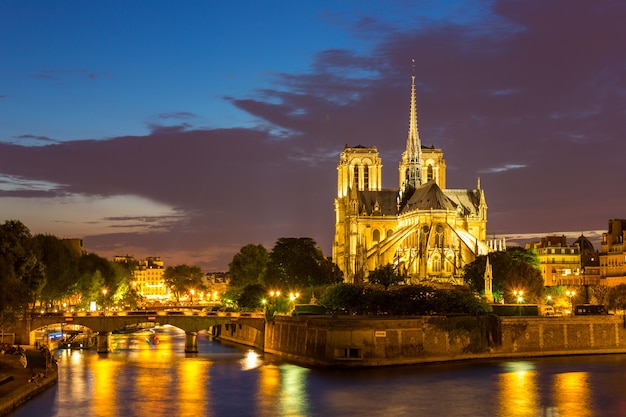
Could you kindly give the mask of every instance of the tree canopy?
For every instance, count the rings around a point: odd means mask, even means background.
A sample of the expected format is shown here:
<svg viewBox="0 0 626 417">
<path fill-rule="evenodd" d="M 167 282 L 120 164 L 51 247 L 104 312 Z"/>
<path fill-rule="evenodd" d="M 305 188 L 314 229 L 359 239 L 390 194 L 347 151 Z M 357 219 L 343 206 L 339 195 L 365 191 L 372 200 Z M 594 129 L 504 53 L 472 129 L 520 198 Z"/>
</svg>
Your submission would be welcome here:
<svg viewBox="0 0 626 417">
<path fill-rule="evenodd" d="M 459 314 L 477 314 L 489 311 L 489 307 L 474 296 L 472 291 L 465 287 L 458 287 L 442 289 L 424 285 L 406 285 L 396 286 L 386 289 L 379 285 L 356 283 L 341 283 L 328 288 L 320 300 L 320 304 L 335 312 L 343 312 L 349 314 L 357 314 L 416 315 Z"/>
<path fill-rule="evenodd" d="M 343 280 L 343 275 L 337 266 L 324 256 L 321 250 L 317 248 L 314 240 L 310 238 L 279 238 L 269 256 L 269 261 L 264 281 L 267 288 L 273 287 L 287 289 L 299 289 L 340 282 Z"/>
<path fill-rule="evenodd" d="M 385 288 L 404 282 L 404 277 L 399 274 L 394 268 L 392 264 L 388 264 L 386 265 L 380 266 L 370 273 L 368 277 L 368 281 L 373 284 L 377 284 L 381 285 Z"/>
<path fill-rule="evenodd" d="M 493 286 L 492 290 L 496 298 L 504 299 L 508 304 L 516 302 L 513 291 L 524 291 L 524 302 L 538 302 L 543 299 L 544 289 L 544 284 L 539 267 L 538 255 L 534 251 L 516 247 L 502 251 L 494 252 L 487 255 L 478 256 L 475 261 L 465 266 L 464 271 L 464 278 L 467 285 L 475 292 L 482 293 L 485 285 L 484 276 L 487 256 L 492 267 L 493 277 Z"/>
<path fill-rule="evenodd" d="M 241 248 L 239 252 L 235 254 L 232 261 L 229 265 L 229 271 L 230 285 L 236 287 L 244 287 L 250 285 L 262 284 L 269 259 L 269 253 L 263 245 L 258 245 L 250 244 Z"/>
<path fill-rule="evenodd" d="M 166 268 L 163 276 L 165 284 L 170 290 L 175 297 L 177 303 L 180 303 L 181 296 L 186 293 L 191 295 L 191 291 L 201 291 L 205 289 L 203 278 L 204 275 L 199 267 L 184 264 Z"/>
</svg>

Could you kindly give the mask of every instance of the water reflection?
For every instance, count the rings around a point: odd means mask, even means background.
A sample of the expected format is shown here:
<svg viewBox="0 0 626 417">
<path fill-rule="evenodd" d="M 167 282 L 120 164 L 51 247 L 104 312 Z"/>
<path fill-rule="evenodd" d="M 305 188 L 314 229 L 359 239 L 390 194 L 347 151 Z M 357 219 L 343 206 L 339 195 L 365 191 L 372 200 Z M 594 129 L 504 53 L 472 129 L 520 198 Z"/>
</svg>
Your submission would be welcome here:
<svg viewBox="0 0 626 417">
<path fill-rule="evenodd" d="M 292 417 L 413 416 L 461 417 L 488 416 L 589 417 L 626 416 L 623 383 L 626 376 L 626 355 L 568 358 L 553 358 L 513 361 L 444 364 L 371 369 L 330 370 L 308 369 L 274 360 L 270 355 L 260 355 L 254 351 L 226 346 L 198 336 L 199 354 L 184 354 L 185 333 L 169 327 L 159 330 L 160 344 L 150 346 L 143 335 L 117 335 L 111 340 L 116 350 L 102 356 L 93 351 L 58 351 L 59 381 L 55 387 L 30 402 L 11 417 L 79 417 L 94 416 L 119 417 L 212 416 L 263 417 L 288 416 Z"/>
<path fill-rule="evenodd" d="M 285 364 L 280 367 L 282 378 L 281 382 L 280 403 L 278 415 L 299 417 L 302 416 L 308 416 L 308 399 L 306 382 L 308 369 L 293 365 Z"/>
<path fill-rule="evenodd" d="M 202 360 L 188 360 L 181 362 L 178 371 L 178 398 L 177 402 L 179 406 L 178 416 L 211 416 L 210 407 L 205 406 L 206 403 L 211 403 L 211 399 L 208 396 L 210 385 L 210 380 L 208 377 L 209 362 Z"/>
<path fill-rule="evenodd" d="M 505 417 L 522 417 L 540 415 L 538 412 L 539 406 L 537 389 L 536 372 L 532 363 L 523 361 L 506 363 L 507 371 L 500 374 L 499 379 L 499 397 L 500 411 L 499 415 Z"/>
<path fill-rule="evenodd" d="M 589 377 L 588 373 L 584 372 L 569 372 L 560 374 L 554 375 L 553 392 L 553 396 L 558 410 L 563 416 L 582 417 L 589 417 L 593 415 L 592 410 L 593 405 L 590 398 Z"/>
<path fill-rule="evenodd" d="M 274 410 L 275 405 L 278 401 L 281 384 L 281 375 L 279 367 L 271 363 L 260 368 L 260 376 L 258 380 L 259 386 L 257 391 L 257 395 L 254 401 L 258 404 L 259 414 L 260 417 L 274 417 L 276 414 Z"/>
</svg>

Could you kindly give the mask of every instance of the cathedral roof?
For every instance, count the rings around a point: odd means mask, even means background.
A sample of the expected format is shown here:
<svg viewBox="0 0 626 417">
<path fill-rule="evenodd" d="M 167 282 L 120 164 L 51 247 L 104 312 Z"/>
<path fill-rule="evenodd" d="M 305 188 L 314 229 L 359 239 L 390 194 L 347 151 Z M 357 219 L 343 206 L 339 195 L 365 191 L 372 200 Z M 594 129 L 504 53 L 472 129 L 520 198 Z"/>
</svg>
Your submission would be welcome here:
<svg viewBox="0 0 626 417">
<path fill-rule="evenodd" d="M 368 215 L 374 215 L 395 216 L 397 213 L 397 203 L 398 189 L 387 189 L 379 191 L 361 191 L 358 193 L 359 203 L 359 211 L 364 211 Z"/>
<path fill-rule="evenodd" d="M 443 192 L 436 182 L 431 180 L 417 188 L 410 197 L 402 209 L 402 212 L 405 212 L 417 210 L 456 210 L 458 205 Z"/>
<path fill-rule="evenodd" d="M 398 205 L 399 189 L 386 189 L 379 191 L 358 191 L 358 209 L 361 214 L 367 215 L 392 216 L 417 210 L 456 210 L 460 216 L 477 215 L 479 211 L 481 201 L 480 190 L 450 189 L 442 190 L 435 181 L 430 181 L 416 188 L 398 212 Z"/>
</svg>

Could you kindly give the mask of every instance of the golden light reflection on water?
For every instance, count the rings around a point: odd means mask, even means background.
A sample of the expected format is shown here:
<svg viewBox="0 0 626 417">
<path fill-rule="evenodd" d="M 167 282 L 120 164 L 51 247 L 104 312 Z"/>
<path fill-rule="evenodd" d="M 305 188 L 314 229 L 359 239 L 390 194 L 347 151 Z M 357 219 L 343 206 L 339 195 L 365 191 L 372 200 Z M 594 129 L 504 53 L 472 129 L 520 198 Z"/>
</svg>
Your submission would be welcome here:
<svg viewBox="0 0 626 417">
<path fill-rule="evenodd" d="M 257 414 L 262 417 L 291 416 L 289 417 L 309 416 L 309 403 L 306 384 L 308 369 L 292 365 L 285 364 L 278 366 L 270 364 L 265 364 L 260 369 L 259 387 L 256 401 L 258 405 Z"/>
<path fill-rule="evenodd" d="M 309 407 L 306 389 L 306 376 L 309 371 L 308 369 L 292 365 L 282 365 L 280 368 L 282 372 L 282 381 L 281 385 L 279 415 L 284 416 L 291 416 L 296 417 L 303 416 L 307 416 Z"/>
<path fill-rule="evenodd" d="M 123 364 L 108 360 L 101 360 L 93 363 L 94 373 L 94 383 L 91 395 L 94 407 L 94 416 L 108 417 L 116 414 L 116 402 L 117 396 L 115 392 L 117 386 L 116 379 L 117 370 Z"/>
<path fill-rule="evenodd" d="M 180 412 L 177 416 L 210 416 L 210 409 L 204 406 L 206 399 L 210 404 L 210 399 L 206 398 L 210 387 L 209 368 L 210 361 L 196 360 L 187 359 L 179 363 L 178 372 L 178 378 L 179 382 L 178 391 L 178 401 Z"/>
<path fill-rule="evenodd" d="M 257 397 L 255 400 L 258 405 L 259 403 L 259 417 L 272 417 L 276 416 L 275 408 L 278 403 L 278 399 L 280 390 L 280 369 L 275 365 L 267 364 L 260 369 L 259 387 Z"/>
<path fill-rule="evenodd" d="M 592 409 L 589 379 L 589 375 L 585 372 L 571 372 L 569 373 L 558 374 L 554 376 L 553 393 L 555 404 L 561 416 L 574 417 L 587 417 L 593 415 Z"/>
<path fill-rule="evenodd" d="M 65 391 L 61 400 L 70 403 L 79 403 L 84 400 L 86 393 L 90 393 L 92 390 L 90 380 L 85 377 L 85 368 L 81 366 L 82 362 L 81 352 L 74 350 L 61 350 L 62 359 L 69 362 L 70 366 L 63 367 L 59 368 L 67 372 L 63 375 L 59 374 L 59 379 L 63 378 L 65 380 L 72 380 L 72 384 L 68 384 L 69 390 Z M 70 378 L 70 370 L 72 375 Z"/>
<path fill-rule="evenodd" d="M 500 373 L 498 382 L 499 388 L 499 397 L 500 411 L 499 415 L 503 417 L 523 417 L 540 415 L 539 397 L 537 391 L 537 375 L 531 363 L 526 362 L 513 362 L 508 364 L 509 372 Z"/>
</svg>

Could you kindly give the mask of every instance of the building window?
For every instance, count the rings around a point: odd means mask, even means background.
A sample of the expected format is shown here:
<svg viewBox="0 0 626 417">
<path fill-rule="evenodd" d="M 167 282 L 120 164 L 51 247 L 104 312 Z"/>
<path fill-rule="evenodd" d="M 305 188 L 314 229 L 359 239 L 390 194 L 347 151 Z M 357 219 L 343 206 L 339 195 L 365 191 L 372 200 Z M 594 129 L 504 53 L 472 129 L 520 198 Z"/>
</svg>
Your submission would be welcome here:
<svg viewBox="0 0 626 417">
<path fill-rule="evenodd" d="M 356 166 L 353 166 L 354 171 L 354 175 L 353 186 L 359 189 L 359 166 L 355 165 Z"/>
<path fill-rule="evenodd" d="M 369 190 L 369 167 L 368 165 L 364 165 L 363 168 L 363 173 L 364 188 L 365 190 Z"/>
<path fill-rule="evenodd" d="M 380 231 L 378 229 L 374 229 L 373 233 L 372 234 L 372 240 L 375 242 L 379 242 L 380 240 Z"/>
<path fill-rule="evenodd" d="M 441 260 L 439 256 L 438 255 L 434 255 L 432 259 L 432 269 L 434 273 L 440 273 L 441 271 Z"/>
<path fill-rule="evenodd" d="M 429 165 L 427 169 L 427 181 L 429 181 L 433 179 L 434 178 L 433 169 L 432 165 Z"/>
</svg>

